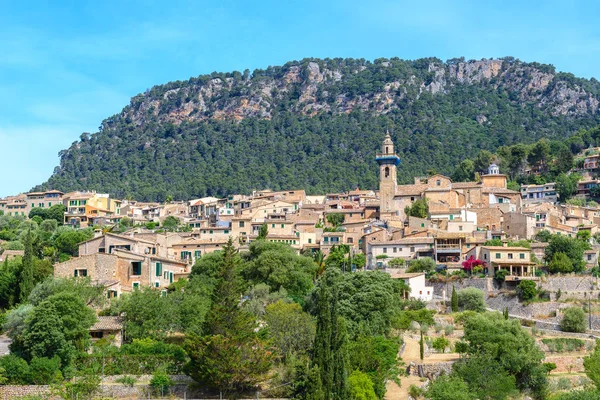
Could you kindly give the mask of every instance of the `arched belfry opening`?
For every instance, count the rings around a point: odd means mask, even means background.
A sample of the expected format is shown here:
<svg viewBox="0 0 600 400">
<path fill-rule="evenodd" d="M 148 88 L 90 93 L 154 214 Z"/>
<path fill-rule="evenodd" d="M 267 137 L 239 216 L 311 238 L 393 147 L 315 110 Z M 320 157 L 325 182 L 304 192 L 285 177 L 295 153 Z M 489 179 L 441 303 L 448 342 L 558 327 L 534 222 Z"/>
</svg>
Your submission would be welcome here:
<svg viewBox="0 0 600 400">
<path fill-rule="evenodd" d="M 390 171 L 389 167 L 385 167 L 384 174 L 386 178 L 389 177 Z"/>
</svg>

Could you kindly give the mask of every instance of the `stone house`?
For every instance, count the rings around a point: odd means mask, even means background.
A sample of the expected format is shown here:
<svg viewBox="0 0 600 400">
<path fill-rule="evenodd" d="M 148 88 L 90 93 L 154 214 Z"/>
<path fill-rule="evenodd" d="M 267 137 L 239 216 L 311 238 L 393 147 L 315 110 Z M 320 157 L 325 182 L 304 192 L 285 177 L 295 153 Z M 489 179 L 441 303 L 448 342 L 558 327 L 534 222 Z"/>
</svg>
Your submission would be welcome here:
<svg viewBox="0 0 600 400">
<path fill-rule="evenodd" d="M 97 321 L 89 330 L 92 343 L 102 339 L 105 339 L 109 340 L 110 344 L 117 347 L 121 347 L 124 338 L 123 331 L 123 322 L 122 317 L 114 316 L 99 316 Z"/>
<path fill-rule="evenodd" d="M 165 245 L 157 240 L 147 240 L 141 237 L 134 235 L 122 235 L 106 233 L 102 235 L 79 244 L 79 255 L 82 256 L 97 253 L 105 253 L 112 254 L 114 250 L 120 249 L 130 251 L 134 253 L 167 257 L 167 249 Z M 160 235 L 150 234 L 156 237 Z"/>
<path fill-rule="evenodd" d="M 540 229 L 536 229 L 536 221 L 534 215 L 523 214 L 515 212 L 504 213 L 503 216 L 502 229 L 506 234 L 509 237 L 517 239 L 532 239 Z"/>
<path fill-rule="evenodd" d="M 530 279 L 535 280 L 540 279 L 535 276 L 535 262 L 531 261 L 531 249 L 522 247 L 492 246 L 480 246 L 470 250 L 467 254 L 467 258 L 471 256 L 482 261 L 487 264 L 488 272 L 488 276 L 493 277 L 498 270 L 505 270 L 508 274 L 505 278 L 506 281 L 516 281 L 524 279 Z"/>
<path fill-rule="evenodd" d="M 86 277 L 90 279 L 92 283 L 105 287 L 109 298 L 120 296 L 122 292 L 129 292 L 142 286 L 160 289 L 166 289 L 171 283 L 189 275 L 191 268 L 186 262 L 180 262 L 165 258 L 149 255 L 143 255 L 120 249 L 114 249 L 112 253 L 95 253 L 74 258 L 65 262 L 54 264 L 54 277 L 59 278 Z"/>
<path fill-rule="evenodd" d="M 381 267 L 386 266 L 390 259 L 400 258 L 404 260 L 409 260 L 424 257 L 429 257 L 433 258 L 434 254 L 434 237 L 419 237 L 403 238 L 390 241 L 384 241 L 368 243 L 367 262 L 369 268 Z"/>
</svg>

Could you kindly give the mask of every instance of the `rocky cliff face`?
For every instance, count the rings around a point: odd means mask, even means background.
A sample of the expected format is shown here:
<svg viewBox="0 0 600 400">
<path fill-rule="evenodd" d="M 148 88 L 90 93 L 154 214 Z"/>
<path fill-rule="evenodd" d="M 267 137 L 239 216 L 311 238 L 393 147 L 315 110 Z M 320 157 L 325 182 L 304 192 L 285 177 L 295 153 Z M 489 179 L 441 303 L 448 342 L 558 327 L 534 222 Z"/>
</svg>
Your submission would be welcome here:
<svg viewBox="0 0 600 400">
<path fill-rule="evenodd" d="M 567 74 L 557 74 L 551 66 L 524 63 L 510 59 L 497 59 L 473 61 L 450 61 L 445 63 L 435 59 L 429 59 L 416 65 L 400 60 L 379 60 L 372 64 L 359 59 L 351 63 L 335 60 L 306 60 L 265 71 L 256 71 L 253 76 L 238 73 L 207 77 L 156 87 L 144 94 L 134 97 L 121 116 L 138 125 L 142 124 L 150 117 L 178 124 L 184 121 L 201 121 L 212 118 L 240 120 L 250 117 L 269 119 L 282 103 L 296 112 L 307 115 L 314 115 L 321 112 L 349 113 L 357 109 L 385 114 L 399 108 L 399 103 L 413 100 L 424 94 L 443 96 L 457 86 L 471 85 L 486 86 L 490 90 L 503 90 L 511 94 L 511 101 L 531 104 L 547 111 L 554 116 L 579 116 L 599 113 L 598 81 L 586 81 Z M 360 87 L 361 82 L 373 80 L 374 74 L 379 78 L 369 91 Z M 487 116 L 481 115 L 478 120 L 485 120 Z"/>
</svg>

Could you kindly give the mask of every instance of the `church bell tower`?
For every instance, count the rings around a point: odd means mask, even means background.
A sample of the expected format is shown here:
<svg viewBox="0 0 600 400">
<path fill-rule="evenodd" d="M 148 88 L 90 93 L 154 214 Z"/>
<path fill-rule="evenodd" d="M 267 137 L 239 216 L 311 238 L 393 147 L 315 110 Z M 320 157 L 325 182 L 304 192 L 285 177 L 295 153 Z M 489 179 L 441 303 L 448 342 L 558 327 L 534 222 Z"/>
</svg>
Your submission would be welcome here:
<svg viewBox="0 0 600 400">
<path fill-rule="evenodd" d="M 376 155 L 376 160 L 380 167 L 380 185 L 379 189 L 380 205 L 380 220 L 387 220 L 396 216 L 396 209 L 394 199 L 397 188 L 397 174 L 396 167 L 401 162 L 394 149 L 394 145 L 388 131 L 382 145 L 381 153 Z"/>
</svg>

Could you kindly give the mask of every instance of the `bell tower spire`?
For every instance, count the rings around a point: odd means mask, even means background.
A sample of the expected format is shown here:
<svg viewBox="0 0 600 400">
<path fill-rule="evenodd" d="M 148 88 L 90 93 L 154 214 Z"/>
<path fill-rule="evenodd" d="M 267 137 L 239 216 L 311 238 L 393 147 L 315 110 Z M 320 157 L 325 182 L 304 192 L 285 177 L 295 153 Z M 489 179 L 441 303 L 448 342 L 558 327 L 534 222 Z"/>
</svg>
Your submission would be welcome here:
<svg viewBox="0 0 600 400">
<path fill-rule="evenodd" d="M 400 159 L 395 152 L 394 145 L 388 130 L 381 148 L 381 153 L 376 155 L 376 161 L 380 167 L 380 186 L 379 190 L 380 204 L 380 219 L 387 220 L 395 216 L 397 212 L 394 199 L 397 188 L 397 175 L 396 166 L 400 163 Z"/>
</svg>

